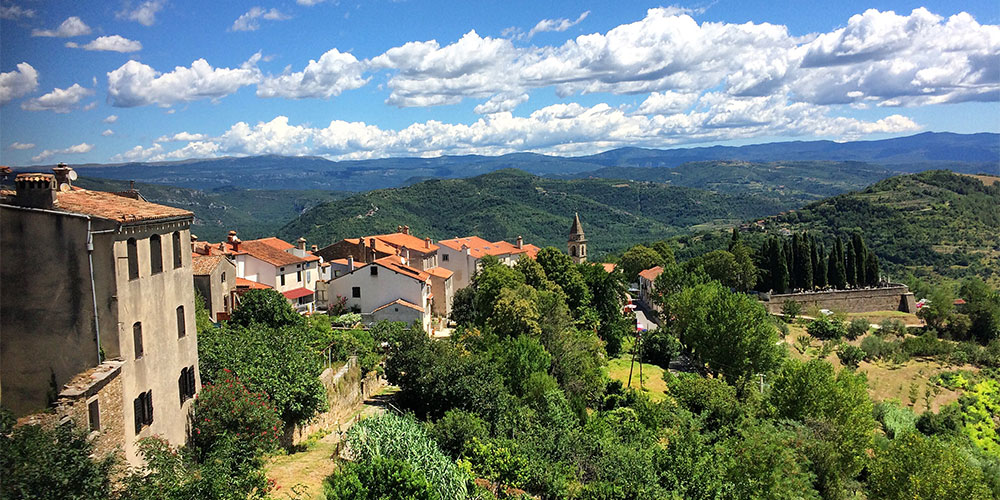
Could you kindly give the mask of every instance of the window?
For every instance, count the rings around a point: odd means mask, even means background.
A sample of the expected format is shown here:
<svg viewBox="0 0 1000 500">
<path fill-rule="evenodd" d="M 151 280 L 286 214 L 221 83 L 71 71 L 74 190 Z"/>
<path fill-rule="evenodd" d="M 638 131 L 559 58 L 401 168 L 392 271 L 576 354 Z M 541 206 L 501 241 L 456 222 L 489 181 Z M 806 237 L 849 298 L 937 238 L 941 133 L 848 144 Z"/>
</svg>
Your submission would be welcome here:
<svg viewBox="0 0 1000 500">
<path fill-rule="evenodd" d="M 574 246 L 570 248 L 571 252 L 571 256 L 576 257 L 577 255 L 577 248 Z"/>
<path fill-rule="evenodd" d="M 134 416 L 135 434 L 139 434 L 144 426 L 151 425 L 153 421 L 153 408 L 151 390 L 140 394 L 133 402 Z"/>
<path fill-rule="evenodd" d="M 173 233 L 172 237 L 173 249 L 173 262 L 174 268 L 180 268 L 182 265 L 181 238 L 181 235 L 179 231 Z"/>
<path fill-rule="evenodd" d="M 141 359 L 144 353 L 143 348 L 142 329 L 141 322 L 136 322 L 133 326 L 133 339 L 134 345 L 135 359 Z"/>
<path fill-rule="evenodd" d="M 151 274 L 156 274 L 163 271 L 162 252 L 162 243 L 159 235 L 154 234 L 149 238 L 150 246 L 150 264 Z"/>
<path fill-rule="evenodd" d="M 378 267 L 374 265 L 373 265 L 371 266 L 370 267 L 370 275 L 373 276 L 378 276 Z"/>
<path fill-rule="evenodd" d="M 134 237 L 127 240 L 128 275 L 130 280 L 138 279 L 139 275 L 139 269 L 137 251 L 137 243 Z"/>
<path fill-rule="evenodd" d="M 177 324 L 178 338 L 183 338 L 186 334 L 186 325 L 183 305 L 176 308 L 176 318 Z"/>
<path fill-rule="evenodd" d="M 89 429 L 92 431 L 100 431 L 100 417 L 99 400 L 95 398 L 95 399 L 88 403 L 89 425 Z"/>
<path fill-rule="evenodd" d="M 280 277 L 280 284 L 281 286 L 285 286 L 286 282 L 286 279 L 284 274 L 281 274 Z"/>
<path fill-rule="evenodd" d="M 227 273 L 223 272 L 221 274 L 221 281 L 222 283 L 226 283 L 226 274 Z"/>
<path fill-rule="evenodd" d="M 359 287 L 352 287 L 352 297 L 355 298 L 360 298 L 361 296 L 361 288 Z"/>
<path fill-rule="evenodd" d="M 297 271 L 296 281 L 299 282 L 303 281 L 302 280 L 302 273 L 301 271 Z"/>
<path fill-rule="evenodd" d="M 449 255 L 447 254 L 442 254 L 442 261 L 447 262 L 449 261 Z"/>
<path fill-rule="evenodd" d="M 311 272 L 306 270 L 305 277 L 306 282 L 309 282 L 311 278 Z"/>
<path fill-rule="evenodd" d="M 195 393 L 195 370 L 193 365 L 192 367 L 182 368 L 178 381 L 178 385 L 180 401 L 181 405 L 188 399 L 194 397 Z"/>
</svg>

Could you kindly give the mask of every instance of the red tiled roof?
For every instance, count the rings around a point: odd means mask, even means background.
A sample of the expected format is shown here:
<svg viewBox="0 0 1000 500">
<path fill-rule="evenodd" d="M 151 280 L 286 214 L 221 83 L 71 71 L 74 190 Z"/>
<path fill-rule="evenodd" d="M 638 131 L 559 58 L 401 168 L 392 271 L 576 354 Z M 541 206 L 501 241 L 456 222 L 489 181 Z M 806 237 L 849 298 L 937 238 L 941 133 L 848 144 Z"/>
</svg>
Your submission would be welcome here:
<svg viewBox="0 0 1000 500">
<path fill-rule="evenodd" d="M 656 277 L 660 275 L 663 271 L 663 268 L 660 266 L 655 266 L 655 267 L 641 271 L 639 274 L 639 276 L 649 281 L 655 281 Z"/>
<path fill-rule="evenodd" d="M 417 280 L 426 282 L 430 276 L 427 272 L 402 264 L 400 257 L 396 256 L 388 256 L 376 260 L 370 265 L 377 264 L 396 272 L 407 276 Z"/>
<path fill-rule="evenodd" d="M 469 236 L 471 237 L 457 238 L 449 240 L 442 240 L 437 243 L 457 251 L 461 251 L 463 245 L 469 248 L 470 255 L 478 259 L 486 255 L 511 255 L 524 253 L 532 257 L 534 256 L 531 249 L 534 248 L 534 254 L 537 254 L 538 248 L 531 245 L 522 245 L 522 248 L 518 248 L 514 245 L 506 241 L 490 242 L 477 236 Z"/>
<path fill-rule="evenodd" d="M 288 299 L 292 300 L 311 295 L 313 295 L 314 292 L 308 289 L 303 287 L 304 288 L 298 288 L 281 293 Z"/>
<path fill-rule="evenodd" d="M 537 254 L 540 250 L 540 248 L 532 244 L 522 244 L 522 249 L 525 250 L 527 256 L 533 259 L 536 259 Z"/>
<path fill-rule="evenodd" d="M 395 255 L 396 249 L 384 242 L 376 238 L 375 241 L 375 248 L 376 252 L 381 252 L 390 255 Z M 343 240 L 354 245 L 358 245 L 361 240 L 360 238 L 347 238 Z M 370 238 L 366 238 L 364 239 L 366 247 L 368 247 L 370 242 Z"/>
<path fill-rule="evenodd" d="M 241 251 L 263 261 L 275 266 L 286 266 L 299 263 L 320 260 L 314 255 L 307 253 L 306 257 L 299 257 L 289 252 L 283 250 L 280 243 L 286 243 L 276 238 L 267 238 L 259 240 L 250 240 L 239 243 L 237 248 Z M 291 246 L 287 248 L 295 248 Z"/>
<path fill-rule="evenodd" d="M 606 272 L 610 273 L 614 271 L 616 269 L 617 265 L 613 263 L 601 263 L 601 264 Z"/>
<path fill-rule="evenodd" d="M 398 248 L 406 247 L 407 249 L 424 254 L 436 251 L 439 247 L 432 243 L 428 246 L 426 241 L 415 236 L 398 232 L 393 233 L 366 237 L 366 241 L 371 238 L 375 238 L 393 247 Z"/>
<path fill-rule="evenodd" d="M 236 280 L 236 284 L 237 288 L 262 289 L 270 289 L 274 287 L 268 285 L 254 281 L 243 278 L 237 277 Z"/>
<path fill-rule="evenodd" d="M 443 279 L 447 279 L 451 277 L 455 272 L 442 267 L 433 267 L 426 270 L 427 273 L 433 276 L 438 277 Z"/>
<path fill-rule="evenodd" d="M 193 275 L 207 275 L 212 272 L 224 257 L 220 255 L 204 255 L 192 254 L 192 269 Z"/>
<path fill-rule="evenodd" d="M 149 220 L 186 217 L 192 219 L 193 213 L 189 211 L 125 197 L 110 192 L 94 191 L 83 189 L 73 189 L 69 191 L 57 191 L 57 198 L 56 207 L 62 210 L 113 220 L 124 223 Z"/>
<path fill-rule="evenodd" d="M 394 305 L 399 305 L 413 309 L 420 312 L 424 312 L 423 308 L 422 308 L 417 305 L 402 299 L 398 299 L 378 307 L 371 312 L 374 313 Z"/>
</svg>

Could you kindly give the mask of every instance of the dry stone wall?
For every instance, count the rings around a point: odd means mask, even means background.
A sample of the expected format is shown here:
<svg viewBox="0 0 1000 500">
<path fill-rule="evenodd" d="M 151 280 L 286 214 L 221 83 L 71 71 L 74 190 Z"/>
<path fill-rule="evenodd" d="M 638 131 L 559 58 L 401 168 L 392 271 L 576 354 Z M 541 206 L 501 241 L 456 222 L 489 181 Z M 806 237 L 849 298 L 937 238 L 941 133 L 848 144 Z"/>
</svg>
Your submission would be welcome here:
<svg viewBox="0 0 1000 500">
<path fill-rule="evenodd" d="M 784 302 L 790 300 L 799 303 L 804 310 L 814 307 L 851 313 L 859 313 L 879 311 L 894 310 L 911 313 L 916 313 L 916 305 L 914 297 L 906 285 L 894 284 L 886 287 L 851 290 L 840 290 L 786 294 L 771 294 L 769 300 L 762 300 L 770 313 L 780 313 Z"/>
<path fill-rule="evenodd" d="M 328 409 L 307 422 L 292 429 L 286 429 L 285 444 L 298 444 L 306 440 L 308 436 L 321 430 L 337 431 L 339 426 L 349 419 L 357 406 L 386 386 L 386 381 L 372 372 L 363 375 L 356 357 L 352 357 L 342 366 L 335 365 L 325 370 L 320 377 L 326 391 Z"/>
</svg>

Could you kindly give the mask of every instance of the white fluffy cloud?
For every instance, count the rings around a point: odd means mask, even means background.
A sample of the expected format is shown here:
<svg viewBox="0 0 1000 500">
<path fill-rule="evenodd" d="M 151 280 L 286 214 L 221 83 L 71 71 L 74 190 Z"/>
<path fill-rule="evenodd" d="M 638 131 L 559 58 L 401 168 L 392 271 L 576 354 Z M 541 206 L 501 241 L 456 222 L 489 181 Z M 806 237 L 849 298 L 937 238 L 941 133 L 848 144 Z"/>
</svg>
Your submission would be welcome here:
<svg viewBox="0 0 1000 500">
<path fill-rule="evenodd" d="M 260 72 L 256 65 L 261 56 L 259 52 L 238 68 L 214 68 L 204 59 L 195 60 L 190 67 L 177 67 L 171 72 L 161 74 L 148 65 L 132 60 L 113 71 L 108 73 L 108 94 L 110 103 L 117 107 L 131 107 L 155 104 L 166 107 L 175 103 L 207 99 L 218 99 L 235 92 L 240 88 L 257 82 L 260 77 Z"/>
<path fill-rule="evenodd" d="M 14 71 L 0 73 L 0 105 L 4 105 L 12 100 L 23 96 L 34 91 L 38 86 L 38 73 L 28 62 L 18 63 Z"/>
<path fill-rule="evenodd" d="M 67 42 L 65 45 L 70 48 L 80 48 L 91 51 L 111 51 L 123 53 L 134 52 L 138 51 L 142 49 L 142 44 L 138 41 L 128 39 L 118 35 L 111 35 L 109 36 L 102 36 L 84 45 L 80 45 L 74 42 Z"/>
<path fill-rule="evenodd" d="M 512 111 L 519 105 L 529 100 L 529 95 L 526 93 L 520 93 L 518 94 L 498 94 L 492 97 L 486 102 L 475 107 L 474 112 L 478 114 L 490 114 L 500 112 L 508 112 Z"/>
<path fill-rule="evenodd" d="M 296 0 L 296 4 L 307 6 L 311 6 L 316 5 L 323 2 L 325 0 Z"/>
<path fill-rule="evenodd" d="M 194 134 L 184 131 L 171 136 L 165 135 L 158 138 L 153 142 L 159 143 L 164 142 L 181 142 L 202 141 L 208 138 L 208 136 L 204 134 Z"/>
<path fill-rule="evenodd" d="M 120 19 L 132 20 L 148 27 L 154 25 L 156 14 L 165 6 L 165 0 L 150 0 L 143 2 L 133 9 L 128 7 L 117 13 L 117 17 Z"/>
<path fill-rule="evenodd" d="M 253 31 L 259 29 L 261 19 L 266 20 L 280 21 L 290 19 L 291 17 L 282 13 L 275 8 L 268 10 L 255 6 L 247 12 L 243 14 L 235 21 L 230 29 L 233 31 Z"/>
<path fill-rule="evenodd" d="M 23 18 L 33 18 L 36 12 L 32 9 L 26 9 L 14 4 L 8 5 L 0 5 L 0 19 L 4 19 L 15 20 Z"/>
<path fill-rule="evenodd" d="M 265 77 L 257 86 L 257 95 L 261 97 L 310 98 L 328 98 L 339 95 L 344 91 L 362 87 L 368 82 L 368 78 L 363 78 L 364 64 L 348 53 L 342 53 L 335 49 L 331 49 L 320 57 L 318 61 L 310 60 L 302 72 L 291 72 L 288 68 L 282 75 Z"/>
<path fill-rule="evenodd" d="M 24 150 L 33 149 L 36 145 L 33 143 L 28 143 L 12 142 L 8 147 L 8 149 L 15 150 Z"/>
<path fill-rule="evenodd" d="M 94 146 L 92 144 L 82 143 L 64 149 L 54 150 L 44 150 L 37 155 L 32 157 L 32 161 L 39 162 L 43 161 L 55 155 L 72 154 L 80 154 L 87 153 L 93 150 Z"/>
<path fill-rule="evenodd" d="M 118 116 L 113 114 L 108 116 L 103 120 L 101 120 L 105 123 L 114 123 L 118 120 Z"/>
<path fill-rule="evenodd" d="M 101 134 L 102 136 L 107 137 L 114 135 L 114 131 L 110 129 L 105 129 Z"/>
<path fill-rule="evenodd" d="M 590 11 L 589 10 L 580 14 L 577 19 L 572 21 L 566 18 L 554 19 L 544 19 L 538 22 L 527 34 L 527 38 L 531 38 L 536 34 L 542 32 L 562 32 L 578 24 L 588 17 Z"/>
<path fill-rule="evenodd" d="M 56 88 L 51 92 L 22 103 L 21 108 L 30 111 L 52 111 L 56 113 L 67 113 L 71 111 L 75 105 L 85 97 L 94 94 L 94 90 L 83 87 L 78 84 L 73 84 L 72 86 L 65 89 Z"/>
<path fill-rule="evenodd" d="M 313 133 L 307 127 L 289 125 L 287 116 L 279 116 L 268 122 L 260 122 L 252 127 L 244 122 L 237 123 L 221 136 L 220 141 L 221 145 L 224 149 L 253 155 L 260 154 L 272 154 L 293 155 L 304 154 L 308 152 L 307 143 Z"/>
<path fill-rule="evenodd" d="M 649 96 L 640 106 L 637 111 L 638 114 L 647 114 L 665 115 L 681 113 L 687 110 L 697 101 L 699 96 L 696 92 L 689 92 L 685 93 L 670 91 L 663 92 L 652 92 Z"/>
<path fill-rule="evenodd" d="M 31 36 L 36 37 L 60 37 L 65 38 L 86 35 L 91 33 L 91 28 L 84 23 L 79 17 L 71 16 L 61 23 L 57 29 L 53 30 L 48 30 L 36 29 L 32 30 Z"/>
</svg>

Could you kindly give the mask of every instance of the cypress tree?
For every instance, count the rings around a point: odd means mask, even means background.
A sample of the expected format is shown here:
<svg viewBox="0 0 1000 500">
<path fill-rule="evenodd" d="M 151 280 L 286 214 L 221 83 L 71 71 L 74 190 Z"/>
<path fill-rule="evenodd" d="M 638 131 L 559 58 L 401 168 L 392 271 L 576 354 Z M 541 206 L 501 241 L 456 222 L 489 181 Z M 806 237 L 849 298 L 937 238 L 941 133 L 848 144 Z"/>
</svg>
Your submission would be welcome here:
<svg viewBox="0 0 1000 500">
<path fill-rule="evenodd" d="M 731 240 L 729 244 L 728 250 L 731 252 L 735 246 L 740 243 L 739 227 L 733 227 L 732 231 Z"/>
<path fill-rule="evenodd" d="M 794 278 L 793 274 L 794 264 L 794 256 L 793 252 L 794 247 L 791 239 L 785 239 L 783 242 L 783 255 L 785 263 L 785 274 L 786 278 L 784 281 L 786 285 L 786 289 L 789 287 L 794 287 Z"/>
<path fill-rule="evenodd" d="M 835 246 L 831 249 L 828 261 L 828 277 L 830 284 L 837 289 L 845 289 L 847 286 L 847 277 L 844 262 L 844 252 L 842 239 L 837 238 L 835 242 Z"/>
<path fill-rule="evenodd" d="M 792 234 L 791 245 L 791 264 L 789 268 L 790 277 L 789 281 L 791 288 L 796 289 L 803 288 L 803 276 L 801 266 L 802 259 L 800 251 L 801 241 L 799 233 Z"/>
<path fill-rule="evenodd" d="M 811 257 L 811 253 L 809 247 L 809 240 L 807 235 L 803 234 L 797 241 L 795 254 L 795 273 L 797 280 L 796 286 L 809 291 L 813 286 L 813 277 Z"/>
<path fill-rule="evenodd" d="M 825 254 L 825 249 L 820 245 L 816 245 L 814 249 L 816 257 L 816 264 L 814 272 L 814 284 L 820 288 L 824 288 L 828 285 L 827 260 L 823 257 Z"/>
<path fill-rule="evenodd" d="M 853 242 L 854 241 L 848 240 L 846 247 L 847 254 L 846 257 L 846 265 L 845 267 L 847 284 L 851 287 L 858 285 L 857 278 L 856 253 Z"/>
<path fill-rule="evenodd" d="M 870 286 L 874 286 L 878 284 L 879 278 L 879 270 L 877 257 L 873 251 L 869 251 L 865 262 L 866 276 L 868 280 L 867 284 Z"/>
<path fill-rule="evenodd" d="M 868 280 L 866 272 L 866 266 L 868 250 L 860 233 L 855 233 L 852 238 L 852 242 L 855 252 L 856 285 L 863 286 L 868 284 Z"/>
<path fill-rule="evenodd" d="M 781 240 L 773 239 L 769 249 L 769 269 L 771 274 L 770 285 L 772 290 L 776 293 L 784 293 L 788 287 L 788 270 L 786 266 L 786 261 Z"/>
</svg>

